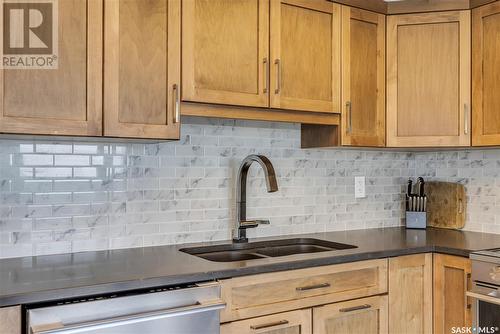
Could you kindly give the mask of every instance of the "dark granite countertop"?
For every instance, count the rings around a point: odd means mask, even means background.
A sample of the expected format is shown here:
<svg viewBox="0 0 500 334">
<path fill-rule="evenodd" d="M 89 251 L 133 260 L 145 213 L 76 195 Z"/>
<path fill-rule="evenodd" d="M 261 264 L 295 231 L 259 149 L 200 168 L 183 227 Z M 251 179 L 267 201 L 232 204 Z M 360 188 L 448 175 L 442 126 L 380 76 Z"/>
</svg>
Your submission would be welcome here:
<svg viewBox="0 0 500 334">
<path fill-rule="evenodd" d="M 403 227 L 392 228 L 359 230 L 264 238 L 257 240 L 296 238 L 315 238 L 330 241 L 356 245 L 358 248 L 310 254 L 302 254 L 276 258 L 267 258 L 248 261 L 225 263 L 212 262 L 178 251 L 182 248 L 203 245 L 223 244 L 228 242 L 152 247 L 18 258 L 0 260 L 0 307 L 5 306 L 50 301 L 148 288 L 189 283 L 261 273 L 333 264 L 427 252 L 436 252 L 467 257 L 470 251 L 500 247 L 500 235 L 472 232 L 435 229 L 419 230 L 407 230 Z"/>
</svg>

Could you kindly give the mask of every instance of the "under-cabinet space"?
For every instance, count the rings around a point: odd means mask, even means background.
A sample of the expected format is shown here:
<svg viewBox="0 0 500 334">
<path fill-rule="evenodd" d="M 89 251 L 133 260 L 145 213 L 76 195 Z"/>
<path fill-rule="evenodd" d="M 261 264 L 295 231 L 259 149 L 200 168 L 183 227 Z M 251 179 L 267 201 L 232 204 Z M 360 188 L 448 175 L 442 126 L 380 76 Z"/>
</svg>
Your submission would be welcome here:
<svg viewBox="0 0 500 334">
<path fill-rule="evenodd" d="M 144 138 L 159 139 L 179 139 L 180 117 L 180 23 L 181 4 L 180 0 L 152 0 L 148 1 L 136 0 L 107 0 L 105 4 L 104 21 L 105 48 L 104 53 L 104 136 L 116 137 Z"/>
<path fill-rule="evenodd" d="M 394 147 L 457 146 L 469 146 L 471 137 L 470 88 L 470 11 L 442 12 L 387 16 L 387 146 Z"/>
</svg>

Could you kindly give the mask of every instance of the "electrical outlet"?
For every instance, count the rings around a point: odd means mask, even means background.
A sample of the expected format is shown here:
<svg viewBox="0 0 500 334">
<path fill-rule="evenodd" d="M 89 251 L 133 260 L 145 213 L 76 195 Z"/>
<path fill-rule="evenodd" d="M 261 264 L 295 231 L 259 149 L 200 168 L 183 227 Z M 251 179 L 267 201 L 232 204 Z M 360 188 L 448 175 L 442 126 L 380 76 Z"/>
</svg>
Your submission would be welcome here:
<svg viewBox="0 0 500 334">
<path fill-rule="evenodd" d="M 361 177 L 355 177 L 355 182 L 354 186 L 355 190 L 355 198 L 365 198 L 366 196 L 365 181 L 365 177 L 363 176 L 359 176 Z"/>
</svg>

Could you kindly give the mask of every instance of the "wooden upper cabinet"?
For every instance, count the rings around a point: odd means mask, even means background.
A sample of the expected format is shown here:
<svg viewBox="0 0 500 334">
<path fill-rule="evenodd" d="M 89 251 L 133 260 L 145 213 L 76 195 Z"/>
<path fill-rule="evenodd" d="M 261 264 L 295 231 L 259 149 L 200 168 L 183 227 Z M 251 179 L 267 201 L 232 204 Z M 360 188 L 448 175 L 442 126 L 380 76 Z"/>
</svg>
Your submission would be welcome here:
<svg viewBox="0 0 500 334">
<path fill-rule="evenodd" d="M 252 334 L 256 333 L 263 334 L 312 334 L 312 328 L 311 309 L 303 309 L 305 310 L 300 310 L 259 317 L 246 320 L 237 321 L 221 325 L 221 334 Z"/>
<path fill-rule="evenodd" d="M 313 334 L 332 334 L 336 333 L 349 334 L 388 334 L 388 301 L 387 296 L 376 296 L 372 297 L 354 300 L 333 304 L 313 308 Z"/>
<path fill-rule="evenodd" d="M 57 135 L 102 136 L 102 0 L 65 0 L 58 2 L 58 69 L 10 69 L 0 70 L 0 132 L 7 133 Z"/>
<path fill-rule="evenodd" d="M 500 97 L 499 93 L 500 89 L 500 2 L 494 2 L 494 3 L 477 8 L 472 11 L 472 62 L 473 68 L 472 93 L 472 113 L 473 117 L 472 142 L 473 146 L 500 145 Z"/>
<path fill-rule="evenodd" d="M 340 97 L 340 21 L 341 6 L 325 0 L 271 0 L 271 42 L 271 64 L 270 87 L 271 107 L 275 108 L 297 110 L 321 112 L 339 112 Z"/>
<path fill-rule="evenodd" d="M 452 11 L 444 12 L 391 16 L 387 17 L 387 145 L 394 147 L 454 146 L 470 146 L 470 140 L 470 25 L 470 11 Z"/>
<path fill-rule="evenodd" d="M 466 292 L 470 286 L 471 263 L 470 259 L 466 258 L 441 254 L 434 254 L 434 271 L 433 307 L 434 321 L 434 334 L 442 334 L 451 333 L 453 328 L 464 328 L 472 326 L 471 306 L 468 302 Z"/>
<path fill-rule="evenodd" d="M 180 0 L 105 0 L 105 23 L 104 30 L 106 47 L 104 52 L 104 136 L 161 139 L 179 139 L 180 104 Z"/>
<path fill-rule="evenodd" d="M 433 329 L 433 323 L 432 300 L 433 293 L 432 254 L 422 254 L 403 256 L 389 259 L 389 333 L 423 334 L 432 333 Z"/>
<path fill-rule="evenodd" d="M 342 102 L 343 106 L 342 113 L 342 145 L 361 146 L 385 146 L 385 16 L 364 10 L 342 6 Z"/>
<path fill-rule="evenodd" d="M 188 101 L 235 105 L 265 107 L 269 106 L 268 86 L 269 64 L 268 54 L 269 44 L 269 0 L 184 0 L 182 4 L 182 89 L 182 101 Z"/>
</svg>

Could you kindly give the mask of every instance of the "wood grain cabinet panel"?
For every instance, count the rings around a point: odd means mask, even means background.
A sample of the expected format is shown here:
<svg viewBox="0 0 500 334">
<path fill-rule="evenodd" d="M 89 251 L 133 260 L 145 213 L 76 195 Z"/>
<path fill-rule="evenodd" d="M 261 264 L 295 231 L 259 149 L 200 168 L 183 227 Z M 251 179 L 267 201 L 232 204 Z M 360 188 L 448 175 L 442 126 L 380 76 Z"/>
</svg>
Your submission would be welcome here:
<svg viewBox="0 0 500 334">
<path fill-rule="evenodd" d="M 21 321 L 21 306 L 15 306 L 11 307 L 0 308 L 0 334 L 22 334 Z"/>
<path fill-rule="evenodd" d="M 342 6 L 342 99 L 343 103 L 342 116 L 342 145 L 357 146 L 385 146 L 385 16 L 364 10 Z"/>
<path fill-rule="evenodd" d="M 103 21 L 101 0 L 67 0 L 58 2 L 58 69 L 10 69 L 0 70 L 0 132 L 19 134 L 67 135 L 80 136 L 102 136 L 102 27 Z"/>
<path fill-rule="evenodd" d="M 500 96 L 498 92 L 500 91 L 500 2 L 494 2 L 490 4 L 477 8 L 472 11 L 472 59 L 473 70 L 472 91 L 473 120 L 472 145 L 477 146 L 500 145 Z"/>
<path fill-rule="evenodd" d="M 443 12 L 389 16 L 387 20 L 387 145 L 394 147 L 457 146 L 470 146 L 470 11 Z"/>
<path fill-rule="evenodd" d="M 179 139 L 180 105 L 180 9 L 180 0 L 105 0 L 105 14 L 104 86 L 104 136 L 119 137 L 165 139 Z"/>
<path fill-rule="evenodd" d="M 259 317 L 247 320 L 238 321 L 221 325 L 221 334 L 249 334 L 253 333 L 266 334 L 312 334 L 312 328 L 311 309 L 305 309 L 272 315 Z"/>
<path fill-rule="evenodd" d="M 434 278 L 433 296 L 434 330 L 434 334 L 443 334 L 452 332 L 452 327 L 468 327 L 472 326 L 471 313 L 471 306 L 468 302 L 466 292 L 470 284 L 471 263 L 470 259 L 442 254 L 434 254 L 433 272 Z"/>
<path fill-rule="evenodd" d="M 313 334 L 334 334 L 338 333 L 347 334 L 388 334 L 388 297 L 385 295 L 359 299 L 317 307 L 313 308 Z"/>
<path fill-rule="evenodd" d="M 221 321 L 225 322 L 313 306 L 344 300 L 370 296 L 387 292 L 387 260 L 382 259 L 319 267 L 234 278 L 222 281 L 222 298 L 228 304 L 221 314 Z"/>
<path fill-rule="evenodd" d="M 432 271 L 432 254 L 418 254 L 416 255 L 402 256 L 389 259 L 389 333 L 424 334 L 432 333 L 433 327 L 432 298 L 433 294 Z"/>
<path fill-rule="evenodd" d="M 340 96 L 340 18 L 341 6 L 327 1 L 307 0 L 271 0 L 271 64 L 270 87 L 271 107 L 275 108 L 321 112 L 339 112 Z"/>
<path fill-rule="evenodd" d="M 269 107 L 268 86 L 269 62 L 268 58 L 269 42 L 269 0 L 184 0 L 182 14 L 183 33 L 182 38 L 182 65 L 183 87 L 182 100 L 188 101 L 260 107 Z"/>
</svg>

